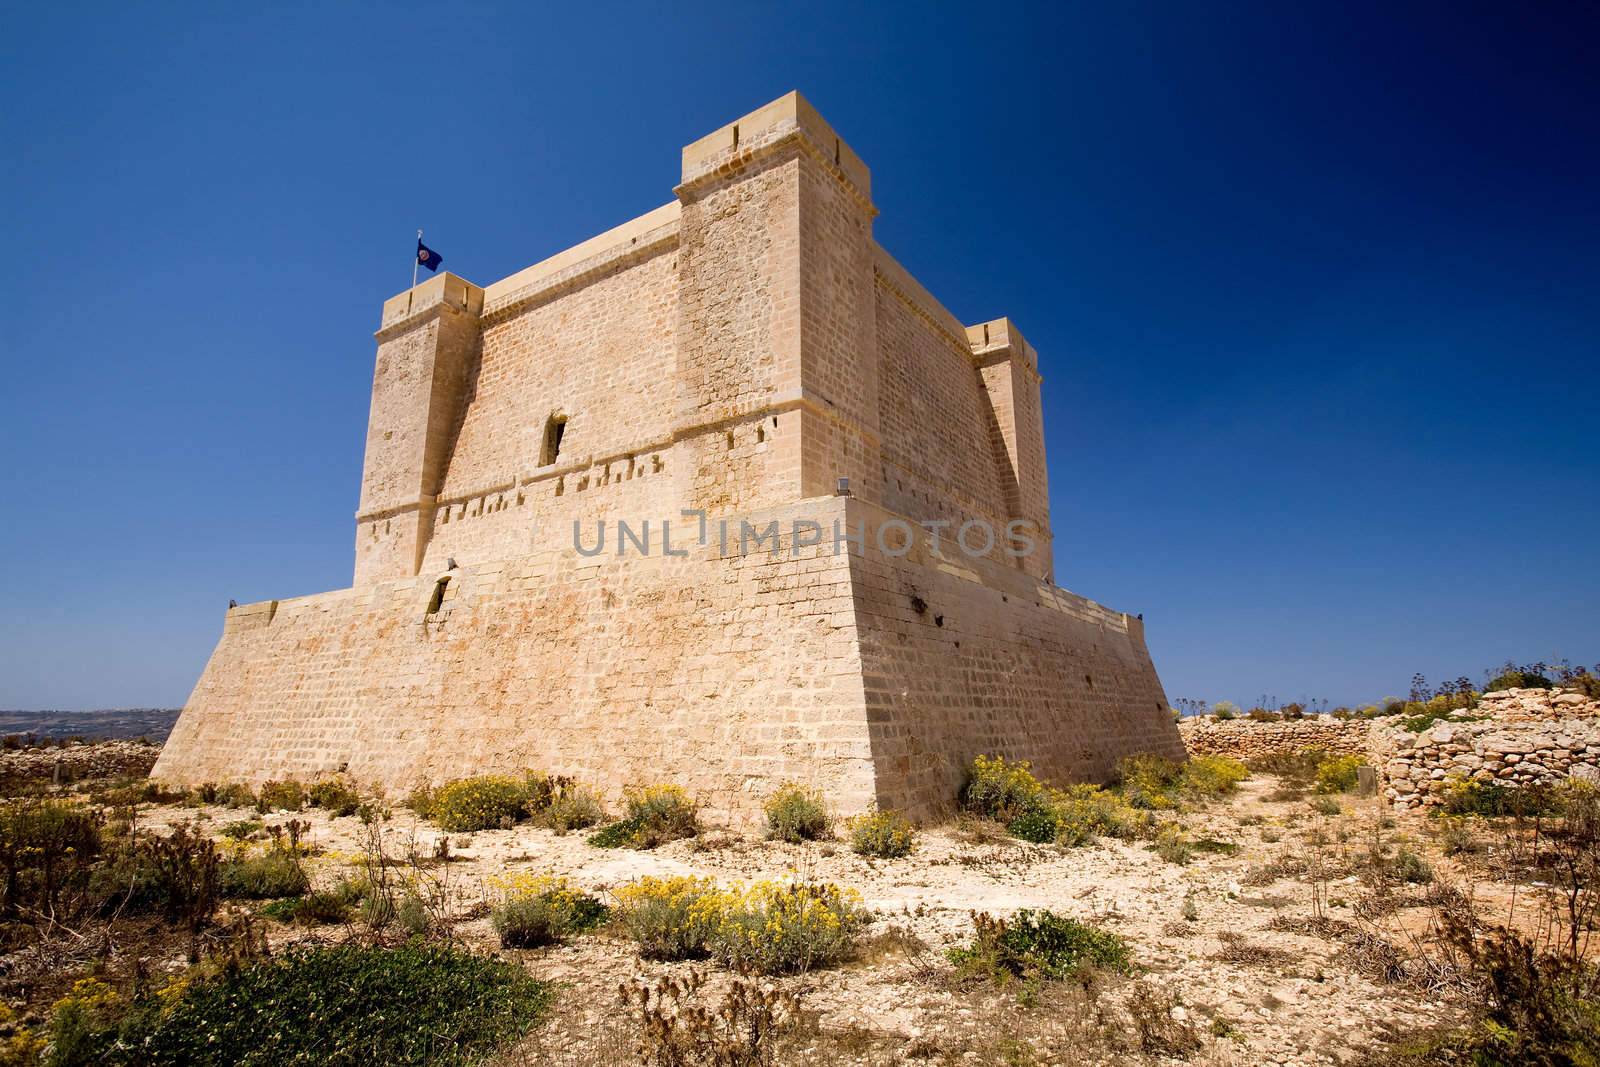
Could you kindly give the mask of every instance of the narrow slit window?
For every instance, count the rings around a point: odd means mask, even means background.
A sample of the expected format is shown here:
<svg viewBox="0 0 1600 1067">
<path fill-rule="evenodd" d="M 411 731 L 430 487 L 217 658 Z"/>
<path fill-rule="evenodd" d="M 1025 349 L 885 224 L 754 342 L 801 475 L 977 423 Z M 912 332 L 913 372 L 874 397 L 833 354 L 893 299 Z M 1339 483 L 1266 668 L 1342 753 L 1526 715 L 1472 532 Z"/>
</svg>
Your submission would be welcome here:
<svg viewBox="0 0 1600 1067">
<path fill-rule="evenodd" d="M 446 588 L 450 580 L 447 576 L 437 581 L 427 606 L 426 614 L 431 615 L 437 614 L 441 610 Z"/>
<path fill-rule="evenodd" d="M 555 463 L 559 455 L 567 420 L 566 416 L 552 415 L 547 422 L 541 451 L 540 466 L 547 466 Z"/>
</svg>

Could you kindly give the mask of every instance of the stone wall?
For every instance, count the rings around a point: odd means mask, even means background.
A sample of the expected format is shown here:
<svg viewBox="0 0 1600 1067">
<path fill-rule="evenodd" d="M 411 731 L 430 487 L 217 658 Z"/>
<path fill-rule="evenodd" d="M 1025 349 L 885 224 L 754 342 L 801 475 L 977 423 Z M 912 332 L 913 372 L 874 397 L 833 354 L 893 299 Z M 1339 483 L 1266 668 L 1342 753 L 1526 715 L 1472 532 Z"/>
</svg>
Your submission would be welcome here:
<svg viewBox="0 0 1600 1067">
<path fill-rule="evenodd" d="M 1211 716 L 1194 716 L 1182 720 L 1178 725 L 1179 733 L 1190 755 L 1221 755 L 1245 761 L 1269 756 L 1293 754 L 1311 747 L 1321 747 L 1332 753 L 1365 755 L 1368 751 L 1370 722 L 1363 720 L 1340 720 L 1321 716 L 1274 722 L 1259 722 L 1245 718 L 1219 720 Z"/>
<path fill-rule="evenodd" d="M 1558 689 L 1505 690 L 1486 694 L 1476 709 L 1455 713 L 1460 722 L 1441 722 L 1417 734 L 1406 730 L 1397 718 L 1343 721 L 1320 717 L 1278 722 L 1258 722 L 1244 718 L 1222 721 L 1209 716 L 1184 719 L 1178 727 L 1190 755 L 1222 755 L 1245 760 L 1321 747 L 1333 753 L 1360 754 L 1379 769 L 1382 793 L 1399 808 L 1437 805 L 1450 782 L 1463 778 L 1513 787 L 1557 781 L 1568 776 L 1600 778 L 1600 703 L 1578 692 Z"/>
<path fill-rule="evenodd" d="M 142 776 L 148 773 L 162 751 L 159 745 L 141 740 L 118 740 L 72 742 L 57 746 L 38 746 L 0 752 L 0 784 L 13 788 L 25 782 L 70 782 L 88 778 L 108 778 L 122 776 Z"/>
<path fill-rule="evenodd" d="M 1416 735 L 1387 723 L 1375 727 L 1372 749 L 1385 783 L 1384 794 L 1398 807 L 1418 807 L 1438 804 L 1452 781 L 1464 778 L 1512 787 L 1550 783 L 1571 776 L 1593 779 L 1600 777 L 1600 704 L 1578 693 L 1559 690 L 1510 690 L 1487 694 L 1479 707 L 1461 717 L 1490 716 L 1480 721 L 1440 723 Z"/>
<path fill-rule="evenodd" d="M 439 610 L 429 611 L 438 580 L 418 578 L 236 609 L 153 774 L 182 785 L 343 772 L 395 795 L 423 782 L 532 768 L 575 776 L 616 801 L 625 785 L 667 781 L 685 785 L 717 816 L 755 819 L 762 800 L 787 779 L 818 787 L 841 814 L 879 805 L 930 819 L 950 808 L 966 762 L 983 752 L 1034 760 L 1047 777 L 1105 779 L 1120 757 L 1147 750 L 1181 754 L 1139 623 L 1009 568 L 990 571 L 934 552 L 926 539 L 907 557 L 887 557 L 876 549 L 874 527 L 887 514 L 864 502 L 836 496 L 757 516 L 864 528 L 866 548 L 796 547 L 787 536 L 775 554 L 723 550 L 714 535 L 685 559 L 610 555 L 588 560 L 557 551 L 446 573 Z"/>
</svg>

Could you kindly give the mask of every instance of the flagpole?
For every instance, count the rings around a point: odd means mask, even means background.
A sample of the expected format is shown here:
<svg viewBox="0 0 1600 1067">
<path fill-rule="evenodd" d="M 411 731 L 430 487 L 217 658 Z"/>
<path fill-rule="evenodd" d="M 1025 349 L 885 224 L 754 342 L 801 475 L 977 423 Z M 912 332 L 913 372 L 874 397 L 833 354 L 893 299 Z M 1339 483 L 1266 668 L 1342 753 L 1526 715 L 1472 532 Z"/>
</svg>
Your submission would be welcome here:
<svg viewBox="0 0 1600 1067">
<path fill-rule="evenodd" d="M 414 297 L 414 291 L 417 283 L 418 267 L 419 263 L 418 254 L 415 250 L 413 256 L 413 271 L 411 283 L 411 287 L 408 291 L 408 301 L 407 314 L 409 315 L 413 305 Z M 420 228 L 417 232 L 417 239 L 420 247 L 423 232 Z"/>
</svg>

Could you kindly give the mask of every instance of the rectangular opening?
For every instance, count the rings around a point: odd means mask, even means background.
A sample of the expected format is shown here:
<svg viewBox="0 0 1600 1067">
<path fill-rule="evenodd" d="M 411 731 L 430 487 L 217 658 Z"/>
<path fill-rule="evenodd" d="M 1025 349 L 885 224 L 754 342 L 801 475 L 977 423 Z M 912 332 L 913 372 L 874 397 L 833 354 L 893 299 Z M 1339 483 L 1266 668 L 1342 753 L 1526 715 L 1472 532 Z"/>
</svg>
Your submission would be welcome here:
<svg viewBox="0 0 1600 1067">
<path fill-rule="evenodd" d="M 567 420 L 565 415 L 552 415 L 547 421 L 540 456 L 540 466 L 547 466 L 557 462 Z"/>
</svg>

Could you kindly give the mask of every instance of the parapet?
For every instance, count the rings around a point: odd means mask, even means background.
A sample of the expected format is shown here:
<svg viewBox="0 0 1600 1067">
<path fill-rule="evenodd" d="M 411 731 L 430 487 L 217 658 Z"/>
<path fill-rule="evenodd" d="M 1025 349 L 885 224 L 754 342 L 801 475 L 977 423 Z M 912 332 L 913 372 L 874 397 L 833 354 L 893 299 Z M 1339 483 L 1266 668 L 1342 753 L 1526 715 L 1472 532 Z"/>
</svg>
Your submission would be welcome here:
<svg viewBox="0 0 1600 1067">
<path fill-rule="evenodd" d="M 484 290 L 463 278 L 449 272 L 443 272 L 385 301 L 380 322 L 380 332 L 405 320 L 439 306 L 453 307 L 473 315 L 481 315 L 483 308 Z"/>
<path fill-rule="evenodd" d="M 986 357 L 1007 358 L 1022 364 L 1037 373 L 1038 369 L 1037 354 L 1024 338 L 1021 332 L 1009 318 L 1002 317 L 965 328 L 968 341 L 981 363 Z"/>
<path fill-rule="evenodd" d="M 798 131 L 805 135 L 824 158 L 832 162 L 862 197 L 871 202 L 870 170 L 806 99 L 795 90 L 743 116 L 682 148 L 682 181 L 685 185 L 738 162 L 759 148 L 782 139 Z"/>
</svg>

